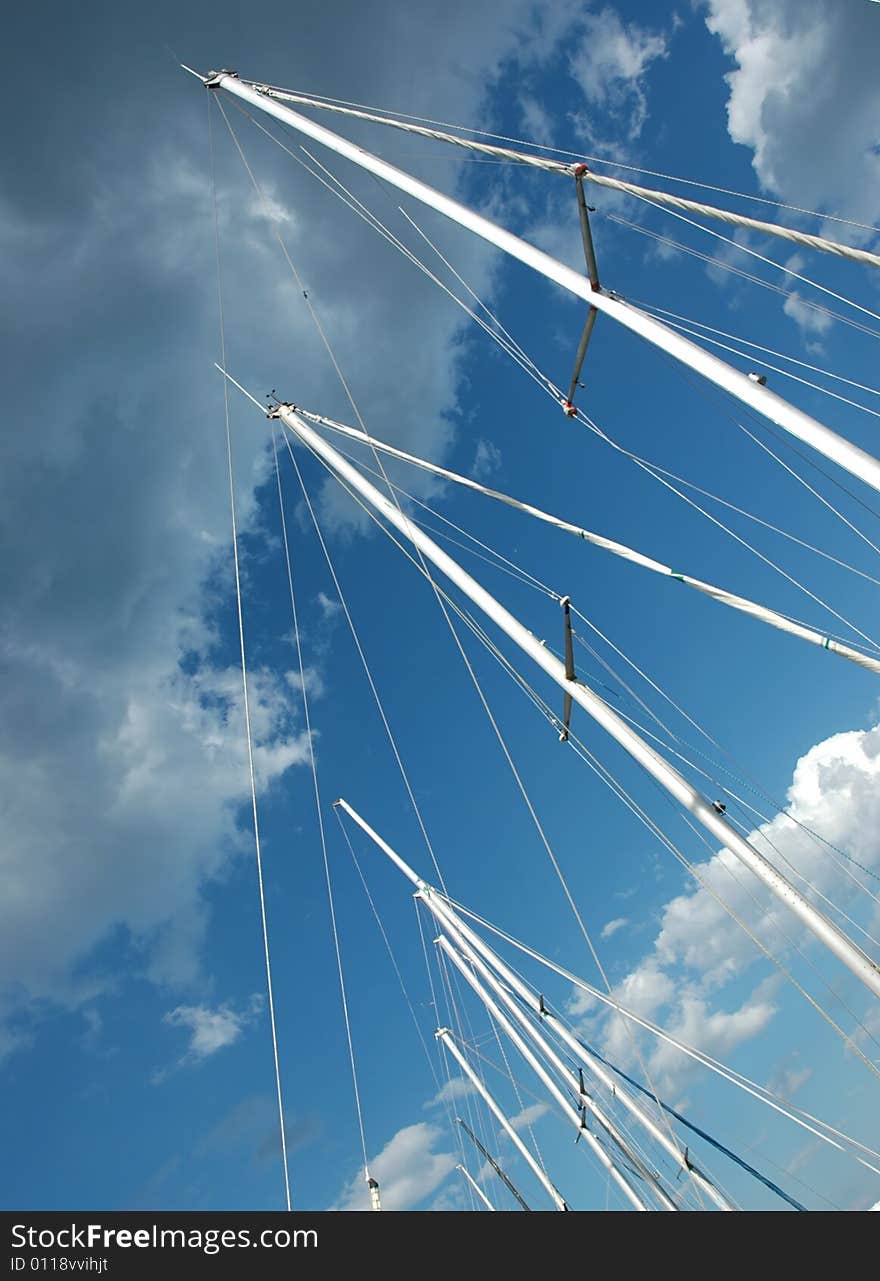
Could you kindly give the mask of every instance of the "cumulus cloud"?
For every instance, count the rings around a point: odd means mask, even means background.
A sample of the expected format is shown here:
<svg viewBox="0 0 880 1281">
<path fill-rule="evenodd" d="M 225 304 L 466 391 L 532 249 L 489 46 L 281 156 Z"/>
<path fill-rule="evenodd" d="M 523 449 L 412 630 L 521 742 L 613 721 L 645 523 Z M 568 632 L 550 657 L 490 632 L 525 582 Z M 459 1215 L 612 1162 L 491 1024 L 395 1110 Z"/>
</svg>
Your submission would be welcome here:
<svg viewBox="0 0 880 1281">
<path fill-rule="evenodd" d="M 880 218 L 880 157 L 877 150 L 877 121 L 880 116 L 880 83 L 876 74 L 876 52 L 880 29 L 877 12 L 862 4 L 829 5 L 812 0 L 705 0 L 707 26 L 737 65 L 729 74 L 728 129 L 731 139 L 752 149 L 754 170 L 762 186 L 785 201 L 871 223 Z M 835 235 L 848 234 L 838 226 Z"/>
<path fill-rule="evenodd" d="M 446 1137 L 439 1127 L 424 1121 L 403 1128 L 396 1132 L 378 1155 L 370 1160 L 370 1173 L 379 1183 L 383 1209 L 400 1211 L 412 1209 L 437 1190 L 456 1165 L 456 1157 L 450 1152 L 438 1150 Z M 359 1173 L 344 1190 L 332 1208 L 336 1210 L 353 1211 L 367 1210 L 371 1207 L 363 1175 Z"/>
<path fill-rule="evenodd" d="M 804 933 L 777 900 L 770 898 L 725 848 L 697 867 L 702 884 L 670 899 L 660 911 L 660 926 L 650 948 L 615 987 L 615 996 L 633 1011 L 659 1021 L 675 1036 L 703 1050 L 722 1057 L 764 1030 L 776 1014 L 779 975 L 760 979 L 746 996 L 732 1000 L 724 991 L 761 958 L 761 952 L 719 901 L 719 897 L 776 956 L 786 957 L 795 943 L 804 946 Z M 809 828 L 868 868 L 880 867 L 880 725 L 868 730 L 838 733 L 812 747 L 797 763 L 787 797 L 789 815 L 779 815 L 750 834 L 750 841 L 788 877 L 793 866 L 814 888 L 842 905 L 860 893 L 844 866 L 804 829 Z M 633 1044 L 622 1019 L 604 1016 L 584 993 L 574 992 L 569 1009 L 593 1035 L 602 1035 L 608 1055 L 622 1064 L 633 1060 Z M 647 1063 L 665 1091 L 676 1090 L 687 1067 L 679 1052 L 660 1042 L 652 1049 Z M 788 1063 L 779 1069 L 779 1083 L 791 1094 L 807 1080 L 803 1068 Z"/>
</svg>

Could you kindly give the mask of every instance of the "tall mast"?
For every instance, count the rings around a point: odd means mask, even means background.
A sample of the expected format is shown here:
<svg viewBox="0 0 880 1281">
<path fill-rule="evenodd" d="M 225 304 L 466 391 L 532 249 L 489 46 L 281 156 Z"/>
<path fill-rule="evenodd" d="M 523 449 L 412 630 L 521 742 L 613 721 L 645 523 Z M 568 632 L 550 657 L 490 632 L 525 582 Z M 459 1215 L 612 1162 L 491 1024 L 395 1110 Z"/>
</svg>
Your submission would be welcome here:
<svg viewBox="0 0 880 1281">
<path fill-rule="evenodd" d="M 686 1169 L 691 1179 L 721 1210 L 730 1211 L 735 1207 L 700 1169 L 684 1148 L 677 1143 L 673 1133 L 657 1123 L 651 1115 L 555 1015 L 501 959 L 456 911 L 450 902 L 432 886 L 422 881 L 413 870 L 343 798 L 335 802 L 417 888 L 417 895 L 451 937 L 461 940 L 466 955 L 468 944 L 495 972 L 520 1001 L 552 1029 L 588 1070 L 617 1100 L 680 1167 Z"/>
<path fill-rule="evenodd" d="M 498 1103 L 491 1094 L 462 1051 L 457 1044 L 450 1028 L 439 1028 L 435 1035 L 444 1047 L 448 1050 L 468 1079 L 487 1104 L 489 1109 L 548 1193 L 557 1211 L 567 1211 L 569 1206 L 537 1162 Z"/>
<path fill-rule="evenodd" d="M 222 88 L 350 160 L 451 219 L 562 286 L 683 363 L 880 492 L 880 461 L 824 424 L 624 300 L 611 291 L 592 287 L 590 280 L 524 240 L 449 197 L 240 80 L 235 73 L 218 72 L 203 79 L 210 89 Z"/>
<path fill-rule="evenodd" d="M 463 1164 L 459 1164 L 455 1167 L 461 1174 L 485 1206 L 488 1211 L 496 1211 L 494 1207 L 486 1194 L 469 1172 Z"/>
<path fill-rule="evenodd" d="M 880 996 L 880 969 L 843 931 L 814 907 L 779 871 L 725 819 L 722 813 L 594 692 L 566 675 L 566 666 L 464 569 L 416 525 L 287 404 L 270 411 L 316 454 L 338 478 L 357 492 L 424 555 L 598 723 L 638 762 L 663 788 L 717 839 L 799 918 L 803 925 L 846 965 L 875 996 Z"/>
</svg>

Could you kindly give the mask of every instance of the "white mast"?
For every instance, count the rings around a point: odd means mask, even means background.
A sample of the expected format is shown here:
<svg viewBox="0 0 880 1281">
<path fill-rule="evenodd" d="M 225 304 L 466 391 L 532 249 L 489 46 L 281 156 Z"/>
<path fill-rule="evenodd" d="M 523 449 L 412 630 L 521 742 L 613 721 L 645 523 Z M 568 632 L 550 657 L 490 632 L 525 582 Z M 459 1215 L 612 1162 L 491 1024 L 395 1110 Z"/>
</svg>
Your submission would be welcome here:
<svg viewBox="0 0 880 1281">
<path fill-rule="evenodd" d="M 455 221 L 578 296 L 689 367 L 880 492 L 880 461 L 786 401 L 608 290 L 594 289 L 587 277 L 562 264 L 549 255 L 458 202 L 241 81 L 235 73 L 216 72 L 203 80 L 210 89 L 222 88 L 350 160 Z"/>
<path fill-rule="evenodd" d="M 582 1044 L 578 1038 L 567 1028 L 464 920 L 442 894 L 419 878 L 412 868 L 400 857 L 343 798 L 333 803 L 340 807 L 417 888 L 417 895 L 454 939 L 458 936 L 460 948 L 469 956 L 467 944 L 488 963 L 522 1002 L 550 1026 L 587 1068 L 679 1166 L 686 1169 L 693 1182 L 722 1210 L 731 1211 L 734 1207 L 677 1143 L 668 1131 L 658 1124 L 643 1107 Z"/>
<path fill-rule="evenodd" d="M 880 255 L 777 223 L 769 222 L 700 202 L 594 172 L 583 162 L 566 162 L 512 148 L 487 143 L 446 131 L 320 99 L 251 81 L 244 82 L 271 97 L 392 127 L 403 131 L 566 176 L 576 177 L 657 203 L 715 219 L 731 225 L 782 238 L 799 245 L 856 261 L 874 267 L 880 267 Z"/>
<path fill-rule="evenodd" d="M 573 1126 L 636 1210 L 646 1211 L 648 1207 L 586 1125 L 584 1116 L 569 1100 L 489 993 L 446 937 L 442 934 L 436 942 L 478 997 L 490 1014 L 535 1073 L 557 1104 L 561 1112 Z M 583 1102 L 640 1172 L 660 1198 L 665 1210 L 677 1210 L 676 1206 L 655 1182 L 651 1173 L 592 1100 L 584 1098 Z M 534 1028 L 529 1028 L 532 1038 L 546 1058 L 559 1071 L 566 1075 L 564 1065 Z M 506 1000 L 496 980 L 484 967 L 480 974 L 500 997 Z"/>
<path fill-rule="evenodd" d="M 876 996 L 880 996 L 880 969 L 846 934 L 812 905 L 756 848 L 741 836 L 716 808 L 593 691 L 566 676 L 566 666 L 467 572 L 419 528 L 288 405 L 281 405 L 269 412 L 291 429 L 344 483 L 355 490 L 411 542 L 482 611 L 488 616 L 687 810 L 799 918 L 803 925 L 845 964 Z"/>
<path fill-rule="evenodd" d="M 690 575 L 676 571 L 671 567 L 630 547 L 564 520 L 467 477 L 408 453 L 375 438 L 362 431 L 303 409 L 297 405 L 296 411 L 308 420 L 319 424 L 390 456 L 412 464 L 425 471 L 500 502 L 643 568 L 682 583 L 716 601 L 787 633 L 846 659 L 874 674 L 880 674 L 880 658 L 873 657 L 770 608 Z"/>
<path fill-rule="evenodd" d="M 537 1162 L 501 1108 L 482 1081 L 454 1040 L 451 1030 L 447 1028 L 439 1028 L 435 1034 L 437 1038 L 447 1049 L 483 1099 L 516 1148 L 548 1193 L 558 1211 L 567 1211 L 569 1206 Z"/>
</svg>

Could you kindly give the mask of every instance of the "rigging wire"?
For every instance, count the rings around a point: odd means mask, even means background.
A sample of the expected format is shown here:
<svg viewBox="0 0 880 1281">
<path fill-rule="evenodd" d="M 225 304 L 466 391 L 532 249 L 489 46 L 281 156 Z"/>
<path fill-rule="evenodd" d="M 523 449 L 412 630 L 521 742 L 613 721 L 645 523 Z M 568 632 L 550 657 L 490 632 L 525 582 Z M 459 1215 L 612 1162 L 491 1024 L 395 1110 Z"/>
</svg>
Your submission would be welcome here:
<svg viewBox="0 0 880 1281">
<path fill-rule="evenodd" d="M 466 1009 L 463 1017 L 459 1005 L 464 1005 L 463 996 L 457 973 L 450 973 L 445 954 L 440 948 L 434 947 L 440 983 L 444 991 L 447 1011 L 446 1027 L 454 1028 L 460 1043 L 464 1045 L 474 1040 L 474 1032 Z M 469 1093 L 465 1095 L 466 1106 L 471 1115 L 472 1128 L 480 1130 L 483 1143 L 488 1148 L 498 1141 L 500 1136 L 494 1125 L 489 1109 L 481 1095 L 475 1098 Z M 478 1065 L 474 1070 L 484 1088 L 487 1089 L 482 1066 Z M 473 1118 L 472 1104 L 479 1119 L 479 1127 Z M 489 1139 L 490 1129 L 492 1133 L 492 1144 Z M 467 1025 L 468 1035 L 463 1031 Z"/>
<path fill-rule="evenodd" d="M 880 396 L 880 389 L 853 380 L 816 365 L 745 338 L 740 335 L 733 334 L 690 317 L 685 316 L 645 300 L 633 300 L 639 307 L 665 317 L 670 321 L 680 322 L 682 326 L 694 326 L 699 330 L 707 331 L 754 349 L 764 354 L 768 354 L 831 379 L 876 396 Z M 808 383 L 806 384 L 822 391 L 816 384 Z M 701 332 L 693 336 L 705 337 Z M 738 352 L 743 358 L 747 358 L 744 353 Z"/>
<path fill-rule="evenodd" d="M 715 746 L 720 750 L 724 750 L 704 728 L 684 711 L 677 703 L 668 696 L 664 690 L 649 678 L 645 672 L 640 668 L 622 651 L 597 627 L 574 607 L 573 612 L 584 622 L 625 661 L 664 698 L 702 734 Z M 756 786 L 752 784 L 752 790 L 754 790 L 773 806 L 772 807 L 781 815 L 784 815 L 797 826 L 803 830 L 807 835 L 833 852 L 840 855 L 842 859 L 848 860 L 863 871 L 872 876 L 876 877 L 876 874 L 870 869 L 859 863 L 846 852 L 829 842 L 823 837 L 798 820 L 787 810 Z M 575 634 L 576 638 L 585 645 L 591 654 L 600 661 L 619 683 L 623 683 L 623 686 L 634 699 L 665 732 L 674 743 L 681 743 L 680 738 L 675 734 L 671 730 L 635 693 L 622 679 L 619 674 L 609 667 L 600 657 L 597 652 L 590 647 L 576 632 Z M 671 748 L 674 754 L 708 777 L 727 793 L 733 796 L 738 800 L 741 800 L 714 775 L 709 774 L 691 761 L 675 748 Z M 831 859 L 845 875 L 861 890 L 876 900 L 876 896 L 853 875 L 847 867 L 837 858 Z M 559 595 L 548 588 L 538 580 L 534 580 L 529 585 L 537 586 L 541 590 L 556 600 L 560 599 Z M 646 732 L 652 737 L 656 737 L 642 725 L 631 717 L 627 716 L 625 717 L 638 728 Z M 480 628 L 479 637 L 483 643 L 491 648 L 494 648 L 484 632 Z M 399 548 L 409 559 L 414 560 L 402 545 L 389 533 L 389 535 Z M 749 780 L 734 773 L 734 777 L 738 777 L 746 786 L 750 786 Z M 835 905 L 835 910 L 842 914 L 845 919 L 852 920 L 842 910 Z M 814 891 L 824 897 L 812 883 L 807 882 Z M 490 551 L 494 551 L 487 545 L 480 542 L 480 545 Z M 506 558 L 500 556 L 500 559 L 511 565 L 514 563 L 508 562 Z M 708 849 L 708 844 L 700 834 L 700 838 Z M 557 719 L 551 712 L 551 717 L 555 725 Z M 866 933 L 861 925 L 856 927 L 863 933 Z M 766 816 L 761 815 L 759 811 L 755 811 L 758 815 L 766 820 Z M 495 567 L 504 569 L 505 565 L 498 565 Z M 801 878 L 806 880 L 801 873 L 797 873 Z M 727 772 L 731 772 L 729 767 L 721 767 L 727 769 Z M 465 530 L 460 531 L 470 537 Z M 355 498 L 355 501 L 359 501 L 355 495 L 351 495 Z M 720 762 L 715 761 L 716 766 L 720 765 Z M 660 742 L 663 740 L 657 739 L 655 740 Z M 866 936 L 872 939 L 872 936 L 868 935 Z M 487 559 L 484 556 L 480 559 Z M 367 515 L 372 515 L 368 511 Z M 752 809 L 755 807 L 747 806 Z"/>
<path fill-rule="evenodd" d="M 287 443 L 288 447 L 288 450 L 290 450 L 290 446 L 288 441 Z M 436 592 L 437 591 L 436 584 L 435 586 L 432 582 L 432 586 L 433 584 Z M 429 577 L 430 579 L 430 575 L 428 575 Z M 356 410 L 356 406 L 355 409 Z M 844 621 L 846 621 L 845 619 Z M 228 122 L 227 121 L 227 123 L 228 123 Z M 777 263 L 777 265 L 778 265 L 778 264 Z M 225 361 L 224 362 L 225 364 Z M 340 376 L 341 376 L 341 375 L 340 374 Z M 356 411 L 356 412 L 357 412 L 358 411 Z M 285 437 L 285 439 L 286 439 L 286 438 Z M 378 459 L 377 460 L 378 462 Z M 381 467 L 381 464 L 380 465 Z M 384 470 L 384 469 L 383 468 L 383 470 Z M 833 612 L 833 611 L 832 610 L 832 612 Z M 453 630 L 454 630 L 454 629 L 453 628 Z M 869 638 L 868 637 L 868 639 L 869 639 Z"/>
<path fill-rule="evenodd" d="M 665 477 L 671 474 L 622 446 L 612 438 L 582 409 L 577 409 L 576 418 L 615 451 L 627 457 L 646 473 L 653 476 L 663 486 L 672 492 L 771 568 L 854 631 L 875 650 L 880 647 L 874 639 L 794 576 L 686 494 Z"/>
<path fill-rule="evenodd" d="M 574 637 L 623 687 L 636 704 L 642 708 L 666 733 L 666 739 L 661 738 L 632 716 L 622 713 L 627 721 L 711 782 L 766 823 L 770 822 L 769 816 L 754 807 L 733 791 L 715 774 L 705 769 L 671 744 L 683 742 L 653 711 L 623 679 L 579 633 L 573 632 Z M 561 599 L 558 593 L 547 587 L 532 575 L 528 575 L 512 562 L 428 505 L 395 484 L 395 488 L 402 494 L 463 534 L 499 559 L 495 560 L 475 551 L 466 544 L 451 538 L 442 531 L 432 529 L 430 525 L 412 518 L 414 523 L 476 556 L 483 561 L 544 593 L 556 601 Z M 769 840 L 765 833 L 761 832 L 762 836 L 788 865 L 797 877 L 844 919 L 880 948 L 880 942 L 822 892 L 781 853 Z M 841 871 L 877 903 L 880 899 L 865 886 L 841 863 L 834 859 Z M 584 620 L 632 666 L 631 660 L 588 620 Z M 718 768 L 726 768 L 720 762 L 709 757 L 691 744 L 683 744 L 712 762 Z M 378 474 L 366 464 L 361 464 L 365 471 L 374 475 Z M 634 668 L 644 679 L 649 680 L 644 672 L 638 667 Z M 745 824 L 740 824 L 744 835 L 748 836 L 749 830 Z M 602 688 L 613 694 L 612 688 L 600 682 Z M 344 450 L 339 450 L 346 458 L 354 458 Z M 817 835 L 807 829 L 809 836 Z M 660 687 L 653 686 L 662 694 Z M 784 812 L 777 807 L 778 814 Z M 699 727 L 704 736 L 706 731 Z M 748 780 L 741 779 L 746 785 Z"/>
<path fill-rule="evenodd" d="M 224 378 L 224 405 L 227 463 L 231 518 L 234 574 L 242 680 L 242 691 L 251 802 L 254 832 L 256 863 L 269 1018 L 272 1044 L 286 1210 L 291 1211 L 291 1193 L 272 975 L 262 860 L 262 851 L 259 825 L 244 632 L 233 465 L 228 388 L 228 383 Z M 207 94 L 209 142 L 217 284 L 221 361 L 226 367 L 226 348 L 221 259 L 211 96 Z"/>
<path fill-rule="evenodd" d="M 819 1002 L 795 978 L 779 958 L 759 939 L 742 918 L 711 885 L 705 882 L 697 866 L 687 859 L 678 846 L 663 834 L 661 830 L 644 812 L 601 763 L 577 740 L 576 736 L 571 736 L 571 741 L 578 745 L 578 754 L 585 752 L 593 769 L 594 765 L 619 797 L 639 814 L 643 821 L 661 840 L 681 864 L 733 919 L 763 953 L 780 971 L 804 998 L 852 1049 L 855 1054 L 860 1057 L 873 1074 L 880 1076 L 880 1071 L 853 1041 L 852 1036 L 845 1032 Z M 820 978 L 822 982 L 855 1020 L 870 1039 L 874 1039 L 864 1026 L 842 1001 L 799 946 L 783 929 L 782 936 L 794 950 Z M 369 510 L 359 497 L 351 491 L 341 479 L 337 478 L 342 486 L 388 536 L 404 553 L 411 562 L 415 564 L 415 558 L 403 547 L 392 533 Z M 432 587 L 438 598 L 442 595 L 452 606 L 456 613 L 470 626 L 469 617 L 465 612 L 458 609 L 445 592 L 432 580 Z M 684 820 L 712 856 L 715 852 L 707 838 L 699 831 L 686 815 L 682 815 Z M 740 881 L 739 877 L 729 863 L 725 861 L 725 867 L 729 874 L 757 905 L 758 901 L 753 891 Z M 506 663 L 493 643 L 487 637 L 485 642 L 502 662 Z M 594 958 L 606 984 L 611 991 L 610 986 L 594 952 Z M 481 640 L 485 634 L 478 625 L 472 628 Z M 547 709 L 547 714 L 552 723 L 559 720 Z M 524 687 L 529 683 L 517 674 L 517 678 Z M 578 614 L 584 621 L 590 623 L 583 615 Z M 507 664 L 509 671 L 515 671 L 511 665 Z M 328 471 L 327 464 L 319 459 Z M 589 935 L 586 936 L 589 945 Z"/>
<path fill-rule="evenodd" d="M 424 559 L 419 551 L 418 556 L 423 572 L 433 588 L 437 601 L 472 679 L 531 815 L 556 871 L 572 910 L 588 945 L 598 969 L 610 991 L 610 984 L 559 866 L 551 849 L 505 743 L 445 607 L 442 594 L 434 580 Z M 329 341 L 302 286 L 302 282 L 276 227 L 276 233 L 291 269 L 301 290 L 339 378 L 364 433 L 369 435 L 364 421 L 330 345 Z M 262 192 L 228 119 L 224 112 L 224 118 L 244 164 L 258 193 L 262 198 Z M 398 510 L 402 510 L 375 447 L 373 453 Z M 434 857 L 435 869 L 443 881 L 439 868 Z M 293 458 L 289 441 L 285 435 L 289 454 Z M 647 1074 L 647 1066 L 643 1063 L 643 1068 Z"/>
<path fill-rule="evenodd" d="M 456 124 L 327 96 L 297 91 L 301 96 L 310 98 L 315 104 L 328 103 L 376 112 L 392 117 L 497 140 L 601 164 L 729 195 L 824 220 L 842 223 L 860 229 L 880 233 L 880 228 L 828 213 L 823 213 L 769 198 L 707 183 L 699 180 L 684 178 L 610 159 L 497 133 L 482 129 Z M 249 81 L 257 88 L 273 90 L 280 93 L 289 92 L 282 87 Z"/>
<path fill-rule="evenodd" d="M 448 1123 L 458 1145 L 463 1164 L 467 1165 L 467 1159 L 460 1127 L 455 1124 L 452 1107 L 453 1078 L 448 1056 L 441 1040 L 436 1040 L 438 1057 L 443 1065 L 450 1096 L 445 1102 Z M 433 1022 L 439 1028 L 441 1018 L 440 1009 L 437 998 L 422 921 L 418 896 L 414 895 L 412 900 L 414 905 L 417 927 L 420 940 L 431 999 L 430 1004 L 434 1015 Z M 470 1197 L 472 1210 L 477 1208 L 472 1191 Z"/>
<path fill-rule="evenodd" d="M 781 375 L 809 388 L 872 416 L 880 418 L 880 412 L 841 394 L 814 381 L 762 360 L 761 367 Z M 731 353 L 752 364 L 753 358 L 749 354 L 693 327 L 697 322 L 682 323 L 666 316 L 665 321 L 671 328 Z M 749 344 L 762 353 L 779 355 L 780 358 L 816 371 L 824 376 L 846 382 L 852 381 L 789 356 L 780 354 L 757 344 Z M 660 313 L 665 309 L 655 308 L 649 303 L 639 301 L 638 305 L 648 311 Z M 880 395 L 876 390 L 865 387 L 864 390 Z M 741 343 L 745 340 L 735 339 Z"/>
<path fill-rule="evenodd" d="M 620 1004 L 544 955 L 456 900 L 449 899 L 450 904 L 456 910 L 529 957 L 612 1009 L 622 1018 L 634 1023 L 746 1092 L 818 1138 L 850 1156 L 874 1173 L 880 1175 L 880 1164 L 875 1166 L 867 1158 L 880 1162 L 880 1153 L 804 1110 L 706 1053 L 673 1036 L 657 1024 Z"/>
<path fill-rule="evenodd" d="M 393 949 L 386 929 L 351 841 L 348 831 L 343 822 L 338 808 L 334 807 L 334 813 L 348 849 L 384 944 L 415 1027 L 438 1093 L 441 1087 L 425 1038 Z"/>
<path fill-rule="evenodd" d="M 854 1043 L 852 1035 L 845 1032 L 822 1005 L 801 985 L 781 959 L 760 939 L 728 901 L 704 879 L 700 865 L 689 860 L 680 848 L 646 812 L 608 769 L 569 728 L 568 742 L 576 753 L 661 842 L 685 869 L 731 918 L 767 958 L 879 1079 L 880 1070 Z M 782 927 L 777 927 L 783 939 L 819 977 L 820 981 L 855 1022 L 868 1039 L 876 1041 L 875 1037 L 847 1005 L 801 948 Z M 554 728 L 558 729 L 560 720 L 514 667 L 490 646 L 495 655 Z M 707 838 L 686 814 L 679 814 L 670 799 L 660 792 L 661 797 L 684 822 L 713 859 L 718 853 Z M 761 911 L 766 911 L 755 894 L 726 859 L 722 864 L 731 877 Z"/>
<path fill-rule="evenodd" d="M 676 362 L 661 353 L 672 368 L 675 375 L 692 387 L 706 402 L 719 408 L 726 418 L 791 476 L 874 552 L 880 554 L 880 548 L 840 510 L 785 461 L 764 441 L 746 428 L 739 416 L 741 412 L 749 418 L 759 431 L 769 434 L 786 450 L 795 455 L 860 506 L 875 519 L 880 520 L 880 512 L 853 491 L 838 477 L 829 472 L 824 466 L 763 420 L 747 406 L 737 405 L 734 410 L 730 397 L 722 392 L 715 398 L 711 389 Z"/>
</svg>

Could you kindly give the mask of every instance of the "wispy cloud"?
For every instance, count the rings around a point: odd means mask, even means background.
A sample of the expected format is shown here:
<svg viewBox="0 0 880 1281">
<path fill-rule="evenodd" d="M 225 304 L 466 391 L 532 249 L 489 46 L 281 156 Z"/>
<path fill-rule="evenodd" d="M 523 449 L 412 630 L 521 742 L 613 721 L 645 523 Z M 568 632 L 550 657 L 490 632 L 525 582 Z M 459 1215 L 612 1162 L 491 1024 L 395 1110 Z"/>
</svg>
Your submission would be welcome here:
<svg viewBox="0 0 880 1281">
<path fill-rule="evenodd" d="M 475 1093 L 475 1088 L 469 1080 L 461 1077 L 451 1077 L 441 1088 L 437 1094 L 425 1104 L 425 1108 L 436 1108 L 469 1096 Z"/>
</svg>

